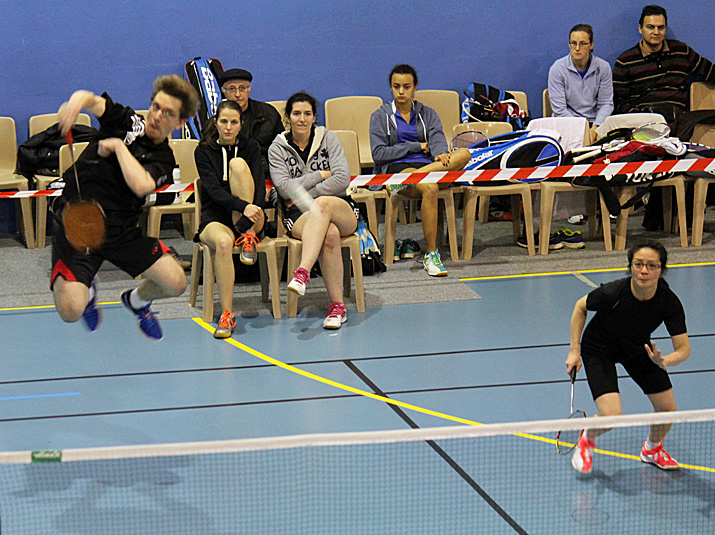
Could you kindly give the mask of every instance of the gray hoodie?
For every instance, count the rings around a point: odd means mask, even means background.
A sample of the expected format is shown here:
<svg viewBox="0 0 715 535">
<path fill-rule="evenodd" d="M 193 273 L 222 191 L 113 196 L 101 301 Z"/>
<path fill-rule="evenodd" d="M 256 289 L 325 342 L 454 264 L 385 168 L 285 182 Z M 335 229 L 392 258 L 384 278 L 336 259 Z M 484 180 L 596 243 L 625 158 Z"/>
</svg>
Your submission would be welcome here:
<svg viewBox="0 0 715 535">
<path fill-rule="evenodd" d="M 396 109 L 393 102 L 385 103 L 372 114 L 370 120 L 370 138 L 372 158 L 375 164 L 374 172 L 378 174 L 386 172 L 390 164 L 411 154 L 421 152 L 421 142 L 427 142 L 431 151 L 428 157 L 432 160 L 438 155 L 449 152 L 441 121 L 435 110 L 417 101 L 413 101 L 414 110 L 417 115 L 416 120 L 416 126 L 419 142 L 399 143 L 397 137 L 397 126 L 395 118 Z"/>
<path fill-rule="evenodd" d="M 350 183 L 350 177 L 348 165 L 343 149 L 337 136 L 322 126 L 317 126 L 307 162 L 303 162 L 293 147 L 289 145 L 284 133 L 279 134 L 274 140 L 268 150 L 268 156 L 271 179 L 279 195 L 284 198 L 288 198 L 283 189 L 288 180 L 297 180 L 308 192 L 312 197 L 344 195 Z M 331 171 L 332 175 L 326 179 L 322 178 L 320 171 Z"/>
</svg>

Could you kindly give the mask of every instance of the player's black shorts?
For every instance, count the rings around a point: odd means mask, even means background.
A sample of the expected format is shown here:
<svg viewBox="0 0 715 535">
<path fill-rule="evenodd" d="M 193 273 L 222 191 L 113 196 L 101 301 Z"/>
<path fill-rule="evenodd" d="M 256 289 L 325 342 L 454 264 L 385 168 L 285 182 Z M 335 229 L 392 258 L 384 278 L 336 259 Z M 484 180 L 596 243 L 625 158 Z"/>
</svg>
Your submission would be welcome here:
<svg viewBox="0 0 715 535">
<path fill-rule="evenodd" d="M 159 239 L 146 236 L 140 227 L 123 227 L 107 226 L 107 235 L 104 243 L 99 250 L 88 255 L 75 250 L 67 241 L 61 221 L 56 217 L 54 221 L 52 252 L 52 270 L 50 284 L 51 290 L 57 276 L 62 276 L 68 281 L 78 281 L 89 287 L 93 278 L 98 271 L 103 261 L 108 260 L 134 278 L 145 271 L 150 267 L 164 254 L 169 252 L 169 248 L 164 245 Z"/>
<path fill-rule="evenodd" d="M 620 362 L 628 374 L 638 385 L 645 395 L 660 393 L 672 388 L 668 373 L 658 366 L 646 355 L 640 355 L 624 357 L 614 354 L 596 354 L 582 348 L 582 359 L 590 389 L 594 400 L 604 394 L 609 393 L 619 392 L 616 363 Z"/>
</svg>

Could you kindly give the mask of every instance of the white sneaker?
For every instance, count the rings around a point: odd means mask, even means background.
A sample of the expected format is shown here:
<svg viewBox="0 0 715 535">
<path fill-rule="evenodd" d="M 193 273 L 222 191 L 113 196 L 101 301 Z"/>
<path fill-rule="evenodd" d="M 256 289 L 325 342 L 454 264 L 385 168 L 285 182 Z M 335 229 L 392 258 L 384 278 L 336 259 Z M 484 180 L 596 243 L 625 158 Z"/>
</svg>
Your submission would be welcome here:
<svg viewBox="0 0 715 535">
<path fill-rule="evenodd" d="M 592 469 L 592 458 L 596 443 L 589 440 L 586 435 L 586 431 L 584 429 L 580 437 L 571 459 L 572 467 L 579 472 L 585 474 L 589 474 Z"/>
<path fill-rule="evenodd" d="M 424 255 L 423 262 L 423 268 L 427 271 L 428 275 L 437 277 L 442 276 L 447 276 L 448 273 L 446 269 L 443 265 L 438 251 L 433 252 L 429 252 Z"/>
<path fill-rule="evenodd" d="M 330 329 L 332 330 L 339 329 L 343 323 L 347 322 L 347 311 L 345 306 L 343 303 L 333 302 L 327 307 L 328 313 L 324 321 L 323 325 L 325 329 Z"/>
</svg>

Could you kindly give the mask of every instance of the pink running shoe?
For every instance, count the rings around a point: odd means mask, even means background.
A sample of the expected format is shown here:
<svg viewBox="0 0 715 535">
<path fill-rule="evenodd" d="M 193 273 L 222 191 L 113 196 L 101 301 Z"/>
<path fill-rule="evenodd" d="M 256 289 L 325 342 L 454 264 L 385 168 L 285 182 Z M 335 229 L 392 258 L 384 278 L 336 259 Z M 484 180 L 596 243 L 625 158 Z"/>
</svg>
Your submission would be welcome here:
<svg viewBox="0 0 715 535">
<path fill-rule="evenodd" d="M 640 457 L 643 462 L 655 465 L 657 467 L 663 470 L 679 470 L 679 464 L 666 452 L 664 450 L 661 443 L 656 448 L 649 450 L 647 449 L 644 441 Z"/>
<path fill-rule="evenodd" d="M 596 443 L 589 440 L 586 435 L 585 430 L 581 435 L 572 456 L 572 465 L 574 469 L 583 474 L 589 474 L 592 469 L 592 458 Z"/>
<path fill-rule="evenodd" d="M 302 296 L 305 294 L 306 287 L 310 280 L 310 273 L 304 268 L 300 267 L 293 272 L 293 277 L 287 286 L 289 290 Z"/>
<path fill-rule="evenodd" d="M 347 322 L 347 311 L 344 303 L 334 302 L 327 306 L 328 312 L 324 321 L 323 325 L 325 329 L 333 329 L 331 330 L 339 329 L 343 323 Z"/>
</svg>

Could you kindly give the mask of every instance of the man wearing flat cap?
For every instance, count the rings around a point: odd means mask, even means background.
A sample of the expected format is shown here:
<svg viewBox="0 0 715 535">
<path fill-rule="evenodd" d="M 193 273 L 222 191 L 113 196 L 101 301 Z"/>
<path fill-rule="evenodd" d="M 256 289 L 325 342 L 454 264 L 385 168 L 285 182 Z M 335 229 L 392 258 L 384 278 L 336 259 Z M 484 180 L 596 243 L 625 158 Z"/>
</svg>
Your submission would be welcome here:
<svg viewBox="0 0 715 535">
<path fill-rule="evenodd" d="M 225 71 L 219 80 L 225 98 L 236 102 L 240 105 L 242 112 L 242 126 L 241 131 L 248 137 L 259 142 L 263 159 L 265 177 L 269 176 L 268 168 L 267 153 L 269 147 L 276 136 L 284 131 L 284 129 L 280 115 L 273 106 L 264 102 L 254 100 L 250 98 L 252 75 L 248 70 L 235 68 Z"/>
</svg>

